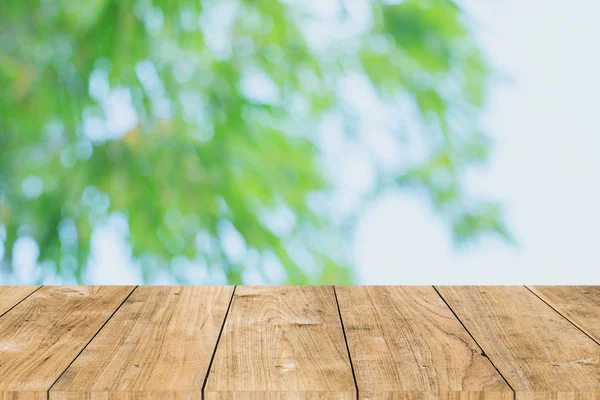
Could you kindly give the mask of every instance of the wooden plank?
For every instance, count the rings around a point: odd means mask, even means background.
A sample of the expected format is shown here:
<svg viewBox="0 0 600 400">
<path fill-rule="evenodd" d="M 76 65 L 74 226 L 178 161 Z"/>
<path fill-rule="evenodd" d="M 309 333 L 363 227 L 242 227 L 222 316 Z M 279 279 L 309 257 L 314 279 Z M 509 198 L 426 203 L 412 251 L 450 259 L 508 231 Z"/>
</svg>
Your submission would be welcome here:
<svg viewBox="0 0 600 400">
<path fill-rule="evenodd" d="M 418 399 L 440 398 L 445 399 L 513 399 L 513 392 L 444 302 L 432 287 L 374 287 L 336 287 L 338 300 L 359 391 L 359 398 Z"/>
<path fill-rule="evenodd" d="M 524 287 L 437 287 L 440 293 L 515 391 L 517 399 L 593 399 L 600 398 L 600 346 Z"/>
<path fill-rule="evenodd" d="M 131 292 L 134 287 L 43 287 L 19 304 L 0 319 L 0 399 L 29 399 L 46 398 L 47 392 L 55 381 Z"/>
<path fill-rule="evenodd" d="M 205 390 L 205 399 L 268 399 L 299 398 L 314 399 L 329 398 L 350 399 L 355 397 L 356 392 L 333 287 L 237 287 L 229 314 L 214 359 Z"/>
<path fill-rule="evenodd" d="M 62 376 L 50 391 L 50 400 L 83 399 L 148 399 L 155 397 L 170 399 L 199 399 L 208 368 L 233 292 L 233 287 L 138 287 L 101 331 Z"/>
<path fill-rule="evenodd" d="M 574 324 L 591 337 L 598 343 L 600 343 L 600 286 L 538 286 L 529 288 L 556 310 L 566 317 Z"/>
<path fill-rule="evenodd" d="M 22 300 L 28 296 L 33 292 L 39 288 L 39 286 L 0 286 L 0 317 Z"/>
</svg>

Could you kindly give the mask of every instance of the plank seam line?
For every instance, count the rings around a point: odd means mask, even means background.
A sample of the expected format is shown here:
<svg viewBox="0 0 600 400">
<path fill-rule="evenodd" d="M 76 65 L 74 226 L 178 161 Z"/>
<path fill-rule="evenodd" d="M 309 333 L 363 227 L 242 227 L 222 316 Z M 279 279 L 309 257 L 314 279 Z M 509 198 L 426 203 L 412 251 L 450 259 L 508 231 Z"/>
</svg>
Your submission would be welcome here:
<svg viewBox="0 0 600 400">
<path fill-rule="evenodd" d="M 436 286 L 432 285 L 433 288 L 455 317 L 472 339 L 475 343 L 480 349 L 484 357 L 489 360 L 489 361 L 494 368 L 513 392 L 513 399 L 516 399 L 516 392 L 514 388 L 510 384 L 494 363 L 489 357 L 485 351 L 458 316 L 454 310 L 438 290 Z"/>
<path fill-rule="evenodd" d="M 349 345 L 347 339 L 345 327 L 344 325 L 338 298 L 336 289 L 334 285 L 332 285 L 333 290 L 339 317 L 342 329 L 343 336 L 347 351 L 352 373 L 353 379 L 355 386 L 355 398 L 358 399 L 359 391 L 354 366 L 352 360 L 351 354 L 349 349 Z"/>
<path fill-rule="evenodd" d="M 524 287 L 554 311 L 557 313 L 572 325 L 575 327 L 594 342 L 599 345 L 600 345 L 600 343 L 596 339 L 591 336 L 566 316 L 564 315 L 550 304 L 550 303 L 545 300 L 532 290 L 529 286 L 525 285 Z"/>
<path fill-rule="evenodd" d="M 78 358 L 82 353 L 94 339 L 103 329 L 105 326 L 112 318 L 115 314 L 137 289 L 139 286 L 136 285 L 133 289 L 118 306 L 111 314 L 87 343 L 83 347 L 79 352 L 73 359 L 65 368 L 53 383 L 47 390 L 46 399 L 49 400 L 50 396 L 50 392 L 54 385 L 59 381 L 62 376 Z"/>
<path fill-rule="evenodd" d="M 38 287 L 26 296 L 20 300 L 15 304 L 7 310 L 4 313 L 0 314 L 0 318 L 7 314 L 16 307 L 20 304 L 25 300 L 31 296 L 36 292 L 42 288 L 44 286 L 38 286 Z"/>
<path fill-rule="evenodd" d="M 237 286 L 236 284 L 233 289 L 229 303 L 225 314 L 223 320 L 211 357 L 210 361 L 207 368 L 206 374 L 201 390 L 201 399 L 204 400 L 205 398 L 205 390 L 207 383 L 212 367 L 213 362 L 219 345 L 221 336 L 224 329 L 233 300 Z"/>
</svg>

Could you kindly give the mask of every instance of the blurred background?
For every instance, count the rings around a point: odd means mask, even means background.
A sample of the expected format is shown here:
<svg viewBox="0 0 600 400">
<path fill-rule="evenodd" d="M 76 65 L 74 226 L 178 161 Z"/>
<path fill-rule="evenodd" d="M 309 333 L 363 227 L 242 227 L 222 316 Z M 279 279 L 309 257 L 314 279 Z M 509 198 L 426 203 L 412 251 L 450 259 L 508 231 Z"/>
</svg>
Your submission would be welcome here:
<svg viewBox="0 0 600 400">
<path fill-rule="evenodd" d="M 368 284 L 600 284 L 600 156 L 600 139 L 597 120 L 600 56 L 597 50 L 599 3 L 577 0 L 572 2 L 448 0 L 175 0 L 40 0 L 33 2 L 5 0 L 0 15 L 0 283 L 170 284 L 331 284 L 363 283 Z"/>
</svg>

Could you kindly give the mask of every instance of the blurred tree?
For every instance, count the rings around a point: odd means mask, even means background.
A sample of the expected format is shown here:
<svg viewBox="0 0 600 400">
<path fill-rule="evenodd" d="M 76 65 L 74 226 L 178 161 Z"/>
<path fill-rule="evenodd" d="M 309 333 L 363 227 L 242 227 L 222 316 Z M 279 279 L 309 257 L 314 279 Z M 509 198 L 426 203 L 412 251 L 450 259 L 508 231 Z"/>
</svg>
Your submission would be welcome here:
<svg viewBox="0 0 600 400">
<path fill-rule="evenodd" d="M 323 119 L 336 115 L 343 123 L 346 140 L 361 146 L 369 132 L 357 128 L 361 113 L 345 90 L 349 77 L 360 77 L 376 94 L 378 103 L 395 117 L 391 130 L 399 147 L 420 149 L 421 157 L 408 160 L 405 166 L 390 168 L 375 160 L 377 182 L 359 196 L 362 207 L 387 188 L 408 187 L 422 191 L 461 243 L 490 232 L 510 240 L 497 203 L 470 197 L 463 188 L 464 171 L 487 160 L 491 140 L 480 128 L 478 118 L 485 100 L 489 69 L 473 37 L 465 13 L 450 0 L 361 3 L 364 10 L 355 11 L 357 2 L 324 2 L 321 8 L 310 7 L 305 1 L 245 0 L 87 0 L 40 0 L 36 2 L 4 0 L 0 20 L 0 239 L 4 250 L 0 268 L 5 277 L 14 274 L 14 245 L 20 236 L 33 238 L 39 247 L 39 282 L 52 277 L 68 281 L 84 282 L 89 261 L 91 234 L 115 212 L 127 221 L 127 240 L 146 282 L 165 271 L 180 282 L 189 281 L 189 267 L 223 271 L 229 283 L 242 283 L 244 268 L 254 268 L 269 282 L 274 268 L 284 269 L 284 280 L 291 283 L 340 283 L 352 281 L 351 261 L 347 255 L 348 234 L 347 222 L 358 216 L 360 205 L 347 212 L 336 211 L 336 183 L 324 166 Z M 233 240 L 241 250 L 233 252 L 226 243 Z"/>
</svg>

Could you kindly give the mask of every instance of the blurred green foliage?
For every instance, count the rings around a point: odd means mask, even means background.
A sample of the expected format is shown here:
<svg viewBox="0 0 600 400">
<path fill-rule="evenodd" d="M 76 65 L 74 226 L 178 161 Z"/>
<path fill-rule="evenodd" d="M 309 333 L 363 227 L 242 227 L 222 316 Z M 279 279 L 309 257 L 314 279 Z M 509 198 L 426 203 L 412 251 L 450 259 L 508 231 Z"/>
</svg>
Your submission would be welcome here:
<svg viewBox="0 0 600 400">
<path fill-rule="evenodd" d="M 364 207 L 389 188 L 412 188 L 421 192 L 451 229 L 458 244 L 491 232 L 510 240 L 497 203 L 468 196 L 463 183 L 465 172 L 488 159 L 491 139 L 480 129 L 478 118 L 485 100 L 490 71 L 473 36 L 467 16 L 453 1 L 442 0 L 365 3 L 368 27 L 331 38 L 307 39 L 315 28 L 350 19 L 344 0 L 335 3 L 335 15 L 326 17 L 303 1 L 249 0 L 44 0 L 32 1 L 4 0 L 0 17 L 0 235 L 4 251 L 0 266 L 3 276 L 13 275 L 14 244 L 21 235 L 34 238 L 39 248 L 37 280 L 56 279 L 85 282 L 93 230 L 118 211 L 128 221 L 127 240 L 146 281 L 165 271 L 182 283 L 190 280 L 177 263 L 185 258 L 193 268 L 220 269 L 230 283 L 243 282 L 243 271 L 251 262 L 268 283 L 273 279 L 265 265 L 278 264 L 285 272 L 284 281 L 295 284 L 352 282 L 352 260 L 348 257 L 349 230 L 343 222 L 357 217 L 357 212 L 340 217 L 334 212 L 336 183 L 323 166 L 324 154 L 319 126 L 325 116 L 338 115 L 346 122 L 347 140 L 361 141 L 353 123 L 359 114 L 340 89 L 349 73 L 366 78 L 383 104 L 391 105 L 397 115 L 411 114 L 424 156 L 401 169 L 377 168 L 377 183 L 360 197 Z M 223 243 L 225 235 L 237 235 L 245 245 L 244 257 L 230 255 Z M 393 134 L 401 148 L 415 145 L 399 124 Z M 268 94 L 258 96 L 246 87 L 253 85 Z M 290 221 L 282 227 L 273 226 L 284 216 Z"/>
</svg>

